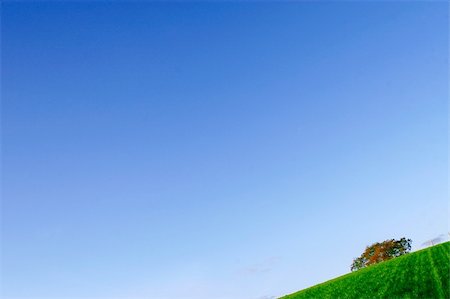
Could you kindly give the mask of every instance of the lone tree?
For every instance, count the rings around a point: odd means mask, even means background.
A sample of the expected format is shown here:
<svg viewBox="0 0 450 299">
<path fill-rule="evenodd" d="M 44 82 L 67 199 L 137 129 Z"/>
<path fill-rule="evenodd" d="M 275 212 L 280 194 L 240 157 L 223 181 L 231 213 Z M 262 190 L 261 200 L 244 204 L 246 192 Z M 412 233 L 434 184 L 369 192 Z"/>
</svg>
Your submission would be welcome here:
<svg viewBox="0 0 450 299">
<path fill-rule="evenodd" d="M 410 252 L 412 240 L 410 239 L 402 238 L 399 240 L 391 239 L 385 241 L 381 243 L 375 243 L 367 247 L 360 257 L 354 259 L 351 267 L 351 271 L 355 271 L 368 266 L 400 256 Z"/>
</svg>

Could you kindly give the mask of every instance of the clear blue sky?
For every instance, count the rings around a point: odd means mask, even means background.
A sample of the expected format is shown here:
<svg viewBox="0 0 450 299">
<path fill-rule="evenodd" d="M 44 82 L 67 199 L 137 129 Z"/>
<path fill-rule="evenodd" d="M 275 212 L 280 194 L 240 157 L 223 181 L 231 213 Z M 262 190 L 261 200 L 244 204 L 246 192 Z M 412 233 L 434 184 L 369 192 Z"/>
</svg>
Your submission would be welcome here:
<svg viewBox="0 0 450 299">
<path fill-rule="evenodd" d="M 448 4 L 444 2 L 292 2 L 288 3 L 200 2 L 195 3 L 131 2 L 2 2 L 2 259 L 3 298 L 82 299 L 258 299 L 285 294 L 348 272 L 352 260 L 370 243 L 404 236 L 412 238 L 416 248 L 426 240 L 448 231 L 448 102 Z"/>
</svg>

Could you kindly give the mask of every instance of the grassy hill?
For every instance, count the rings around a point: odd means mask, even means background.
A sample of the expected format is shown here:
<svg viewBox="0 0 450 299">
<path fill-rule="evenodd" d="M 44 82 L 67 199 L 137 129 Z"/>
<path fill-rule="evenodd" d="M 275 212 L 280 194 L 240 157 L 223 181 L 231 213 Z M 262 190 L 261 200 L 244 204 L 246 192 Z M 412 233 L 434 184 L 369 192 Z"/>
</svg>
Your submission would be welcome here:
<svg viewBox="0 0 450 299">
<path fill-rule="evenodd" d="M 438 245 L 415 252 L 384 262 L 357 271 L 334 279 L 286 296 L 281 298 L 286 299 L 319 298 L 433 298 L 450 298 L 450 242 L 446 242 Z"/>
</svg>

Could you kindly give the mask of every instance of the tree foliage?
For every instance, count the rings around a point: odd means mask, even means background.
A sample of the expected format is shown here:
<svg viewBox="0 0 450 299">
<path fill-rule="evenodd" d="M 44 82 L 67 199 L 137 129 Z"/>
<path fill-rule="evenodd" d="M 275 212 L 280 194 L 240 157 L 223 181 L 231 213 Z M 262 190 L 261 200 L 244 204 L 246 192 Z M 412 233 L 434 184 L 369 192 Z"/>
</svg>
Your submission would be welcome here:
<svg viewBox="0 0 450 299">
<path fill-rule="evenodd" d="M 410 239 L 402 238 L 399 240 L 392 239 L 379 243 L 375 243 L 367 247 L 360 257 L 354 259 L 351 267 L 351 271 L 355 271 L 368 266 L 397 257 L 410 252 L 412 240 Z"/>
</svg>

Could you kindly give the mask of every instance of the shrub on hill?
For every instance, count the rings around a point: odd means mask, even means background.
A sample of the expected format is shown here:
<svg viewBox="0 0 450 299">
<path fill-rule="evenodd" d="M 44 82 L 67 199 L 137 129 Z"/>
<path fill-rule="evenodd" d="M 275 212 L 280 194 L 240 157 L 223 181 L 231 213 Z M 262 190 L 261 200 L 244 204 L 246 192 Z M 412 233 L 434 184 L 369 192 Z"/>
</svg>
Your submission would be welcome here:
<svg viewBox="0 0 450 299">
<path fill-rule="evenodd" d="M 371 245 L 367 247 L 360 257 L 354 259 L 351 267 L 351 271 L 355 271 L 368 266 L 374 264 L 388 260 L 402 255 L 410 252 L 412 240 L 410 239 L 402 238 L 399 240 L 391 239 L 380 243 L 378 242 Z"/>
</svg>

